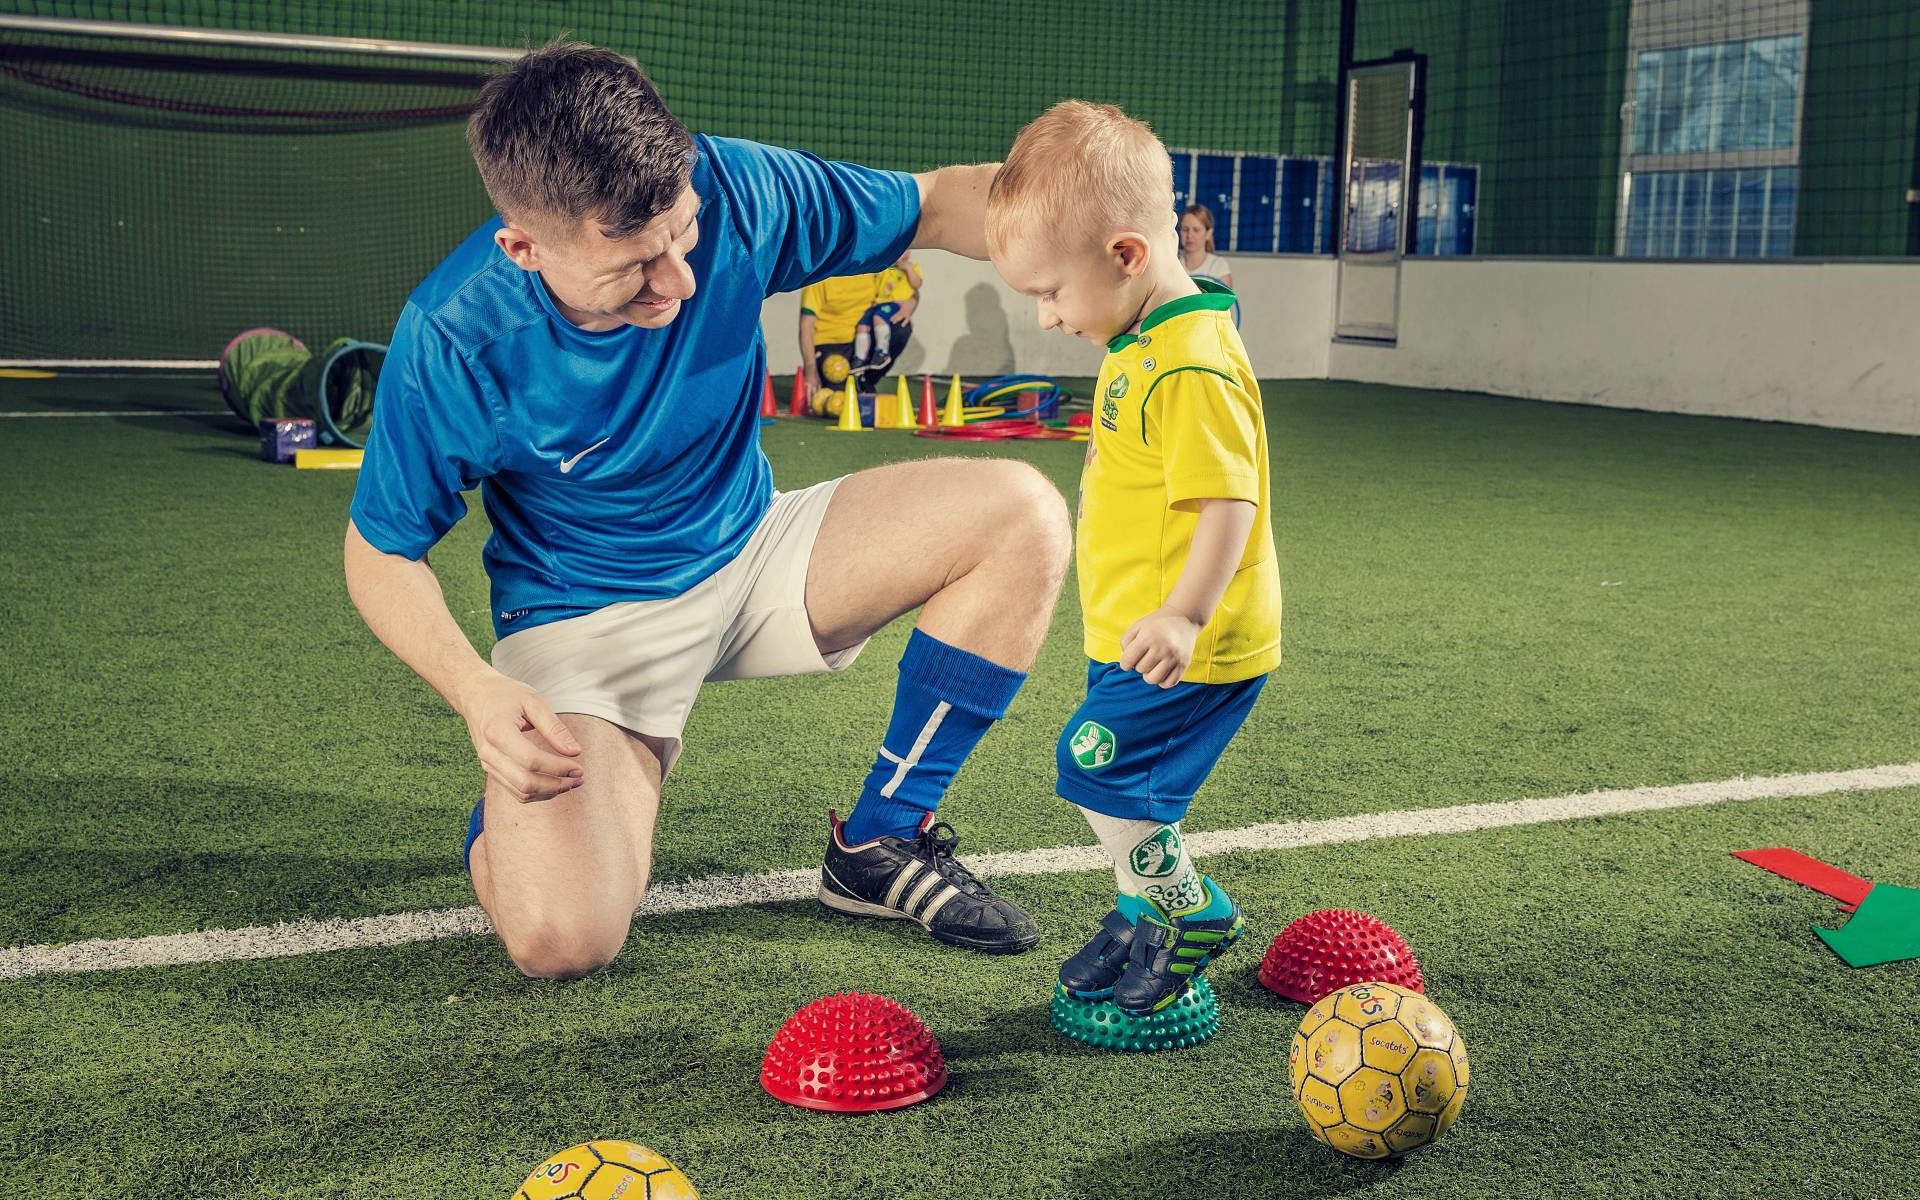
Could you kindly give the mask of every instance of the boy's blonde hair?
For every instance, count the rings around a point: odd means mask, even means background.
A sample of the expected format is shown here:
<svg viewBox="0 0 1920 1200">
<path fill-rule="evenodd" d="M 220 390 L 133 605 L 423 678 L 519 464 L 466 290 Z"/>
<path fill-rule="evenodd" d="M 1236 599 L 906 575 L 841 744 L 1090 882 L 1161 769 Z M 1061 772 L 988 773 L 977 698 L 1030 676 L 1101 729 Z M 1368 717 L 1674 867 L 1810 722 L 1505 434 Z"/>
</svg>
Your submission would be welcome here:
<svg viewBox="0 0 1920 1200">
<path fill-rule="evenodd" d="M 996 250 L 1007 246 L 1017 232 L 1027 228 L 1065 245 L 1079 239 L 1098 241 L 1114 230 L 1131 229 L 1150 235 L 1170 233 L 1174 225 L 1171 161 L 1166 149 L 1149 127 L 1113 105 L 1066 99 L 1054 105 L 1021 130 L 989 189 L 986 217 L 987 245 Z"/>
</svg>

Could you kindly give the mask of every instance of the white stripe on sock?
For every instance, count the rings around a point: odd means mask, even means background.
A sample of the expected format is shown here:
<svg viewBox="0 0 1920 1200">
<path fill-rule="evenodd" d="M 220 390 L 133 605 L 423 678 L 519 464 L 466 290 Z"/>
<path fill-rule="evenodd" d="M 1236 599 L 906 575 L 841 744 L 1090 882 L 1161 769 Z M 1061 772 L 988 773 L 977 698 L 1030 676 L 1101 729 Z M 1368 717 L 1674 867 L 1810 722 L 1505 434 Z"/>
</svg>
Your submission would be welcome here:
<svg viewBox="0 0 1920 1200">
<path fill-rule="evenodd" d="M 885 798 L 892 798 L 913 767 L 919 764 L 922 755 L 942 724 L 945 717 L 952 707 L 950 703 L 942 701 L 937 704 L 905 758 L 894 755 L 883 746 L 879 754 L 896 764 L 895 773 L 879 794 Z"/>
</svg>

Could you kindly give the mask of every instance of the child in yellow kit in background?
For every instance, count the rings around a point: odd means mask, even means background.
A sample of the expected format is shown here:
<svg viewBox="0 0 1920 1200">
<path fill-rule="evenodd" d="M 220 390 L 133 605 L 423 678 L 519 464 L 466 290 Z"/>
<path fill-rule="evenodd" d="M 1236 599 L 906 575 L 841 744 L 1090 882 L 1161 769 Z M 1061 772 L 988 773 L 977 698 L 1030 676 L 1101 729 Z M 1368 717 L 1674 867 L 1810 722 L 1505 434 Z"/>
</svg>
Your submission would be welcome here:
<svg viewBox="0 0 1920 1200">
<path fill-rule="evenodd" d="M 913 316 L 925 279 L 908 251 L 881 272 L 831 278 L 806 287 L 800 297 L 799 341 L 811 410 L 815 416 L 838 416 L 843 384 L 851 374 L 859 391 L 871 392 L 894 365 L 910 341 Z"/>
<path fill-rule="evenodd" d="M 1269 465 L 1259 389 L 1231 316 L 1233 293 L 1189 278 L 1173 248 L 1174 211 L 1170 159 L 1151 129 L 1112 106 L 1065 100 L 1022 130 L 990 190 L 986 231 L 993 264 L 1013 288 L 1036 299 L 1039 324 L 1105 345 L 1077 519 L 1077 559 L 1089 669 L 1087 698 L 1062 731 L 1057 753 L 1059 794 L 1082 810 L 1114 863 L 1118 900 L 1090 941 L 1061 966 L 1060 981 L 1071 993 L 1141 1015 L 1170 1005 L 1244 929 L 1240 910 L 1217 883 L 1195 870 L 1179 828 L 1192 797 L 1248 714 L 1280 656 L 1280 590 L 1269 509 Z"/>
</svg>

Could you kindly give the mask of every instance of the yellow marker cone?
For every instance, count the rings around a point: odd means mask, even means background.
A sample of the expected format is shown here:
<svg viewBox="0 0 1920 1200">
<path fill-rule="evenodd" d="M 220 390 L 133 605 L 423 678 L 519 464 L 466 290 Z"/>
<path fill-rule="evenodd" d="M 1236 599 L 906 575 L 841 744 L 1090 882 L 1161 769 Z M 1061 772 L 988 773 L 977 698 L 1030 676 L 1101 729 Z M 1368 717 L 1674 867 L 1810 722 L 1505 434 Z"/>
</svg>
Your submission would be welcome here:
<svg viewBox="0 0 1920 1200">
<path fill-rule="evenodd" d="M 899 427 L 898 415 L 890 398 L 886 396 L 883 389 L 877 386 L 875 396 L 874 429 L 887 429 Z"/>
<path fill-rule="evenodd" d="M 838 424 L 836 428 L 841 431 L 865 431 L 867 427 L 862 423 L 860 406 L 854 378 L 850 374 L 846 381 L 845 391 Z"/>
<path fill-rule="evenodd" d="M 916 427 L 917 422 L 906 377 L 903 375 L 898 378 L 895 405 L 897 414 L 896 425 L 900 428 L 911 429 Z"/>
<path fill-rule="evenodd" d="M 956 428 L 965 426 L 964 405 L 961 388 L 961 379 L 957 373 L 951 377 L 950 386 L 944 410 L 940 422 L 940 428 Z"/>
</svg>

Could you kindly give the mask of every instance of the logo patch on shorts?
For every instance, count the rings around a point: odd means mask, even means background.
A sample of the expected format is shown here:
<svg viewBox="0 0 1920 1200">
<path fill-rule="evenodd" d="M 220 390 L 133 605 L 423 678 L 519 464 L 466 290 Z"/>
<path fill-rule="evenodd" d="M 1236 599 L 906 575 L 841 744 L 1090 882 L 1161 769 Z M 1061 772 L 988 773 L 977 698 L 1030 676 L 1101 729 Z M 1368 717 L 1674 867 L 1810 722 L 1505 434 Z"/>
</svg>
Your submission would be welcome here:
<svg viewBox="0 0 1920 1200">
<path fill-rule="evenodd" d="M 1069 741 L 1069 748 L 1079 766 L 1086 770 L 1096 770 L 1109 764 L 1115 757 L 1117 750 L 1116 739 L 1110 730 L 1096 722 L 1090 720 L 1084 722 Z"/>
<path fill-rule="evenodd" d="M 1129 865 L 1136 875 L 1149 878 L 1165 877 L 1173 872 L 1179 860 L 1181 848 L 1180 837 L 1176 829 L 1168 824 L 1138 843 L 1129 853 Z"/>
</svg>

